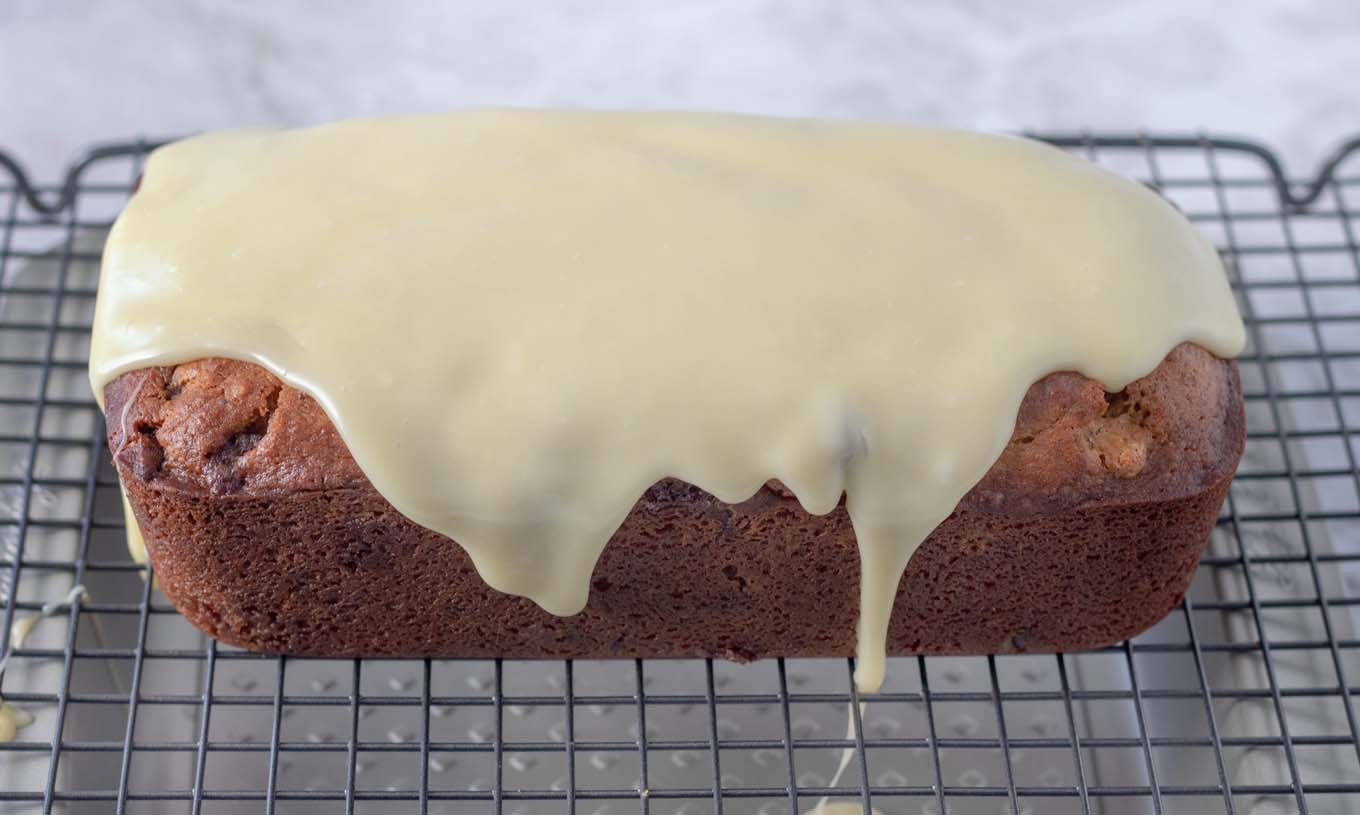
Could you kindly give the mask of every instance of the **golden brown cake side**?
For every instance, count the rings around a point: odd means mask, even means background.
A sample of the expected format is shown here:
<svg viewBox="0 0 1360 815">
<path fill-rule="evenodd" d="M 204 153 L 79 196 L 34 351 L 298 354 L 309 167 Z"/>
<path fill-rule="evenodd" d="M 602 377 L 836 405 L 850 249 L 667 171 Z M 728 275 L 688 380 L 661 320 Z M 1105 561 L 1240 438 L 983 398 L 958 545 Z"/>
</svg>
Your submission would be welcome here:
<svg viewBox="0 0 1360 815">
<path fill-rule="evenodd" d="M 330 656 L 606 657 L 719 656 L 738 658 L 853 654 L 859 568 L 853 532 L 843 506 L 827 516 L 811 516 L 776 482 L 741 504 L 728 505 L 690 485 L 668 478 L 649 489 L 614 535 L 595 569 L 589 603 L 581 614 L 562 619 L 485 586 L 460 546 L 400 516 L 369 484 L 317 403 L 251 363 L 210 359 L 126 373 L 106 387 L 109 444 L 163 590 L 184 615 L 209 634 L 252 650 Z M 1056 373 L 1035 384 L 1024 398 L 1013 437 L 997 463 L 915 553 L 900 585 L 888 645 L 889 653 L 1063 650 L 1097 647 L 1140 632 L 1174 607 L 1186 589 L 1241 455 L 1244 439 L 1242 397 L 1235 365 L 1183 343 L 1155 371 L 1114 395 L 1077 373 Z"/>
</svg>

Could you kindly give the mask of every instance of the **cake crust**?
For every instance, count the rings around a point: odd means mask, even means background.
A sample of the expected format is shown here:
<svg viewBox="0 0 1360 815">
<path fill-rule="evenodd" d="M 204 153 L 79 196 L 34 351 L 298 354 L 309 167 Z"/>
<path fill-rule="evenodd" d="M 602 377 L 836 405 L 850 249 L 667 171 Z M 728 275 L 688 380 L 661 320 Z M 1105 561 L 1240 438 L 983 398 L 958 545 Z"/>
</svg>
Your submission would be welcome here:
<svg viewBox="0 0 1360 815">
<path fill-rule="evenodd" d="M 690 484 L 667 478 L 645 491 L 596 564 L 587 609 L 567 619 L 551 616 L 526 599 L 501 594 L 484 585 L 461 546 L 400 516 L 369 483 L 318 403 L 252 363 L 214 358 L 126 373 L 105 387 L 109 445 L 163 591 L 192 624 L 224 642 L 257 651 L 318 656 L 399 656 L 524 658 L 845 656 L 854 653 L 859 569 L 853 531 L 843 505 L 824 517 L 809 515 L 783 486 L 773 481 L 746 502 L 728 505 Z M 890 654 L 1077 650 L 1114 643 L 1149 627 L 1176 605 L 1186 590 L 1243 451 L 1245 422 L 1236 366 L 1188 342 L 1175 348 L 1155 370 L 1116 395 L 1077 373 L 1054 373 L 1028 389 L 1011 440 L 997 462 L 914 554 L 899 586 L 887 645 Z"/>
</svg>

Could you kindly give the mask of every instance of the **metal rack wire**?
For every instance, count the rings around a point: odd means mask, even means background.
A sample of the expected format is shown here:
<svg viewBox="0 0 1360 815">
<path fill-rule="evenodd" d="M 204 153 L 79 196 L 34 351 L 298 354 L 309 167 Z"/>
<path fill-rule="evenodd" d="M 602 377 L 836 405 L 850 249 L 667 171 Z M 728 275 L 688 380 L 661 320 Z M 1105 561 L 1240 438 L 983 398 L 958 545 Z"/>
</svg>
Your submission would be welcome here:
<svg viewBox="0 0 1360 815">
<path fill-rule="evenodd" d="M 1048 135 L 1047 139 L 1156 186 L 1222 249 L 1250 331 L 1250 346 L 1241 361 L 1249 425 L 1248 452 L 1188 598 L 1167 620 L 1129 643 L 1091 653 L 893 660 L 889 683 L 859 712 L 845 661 L 779 660 L 744 666 L 707 662 L 327 661 L 261 657 L 218 645 L 187 626 L 125 552 L 117 486 L 83 373 L 102 236 L 132 187 L 148 142 L 96 149 L 56 188 L 30 185 L 12 160 L 0 153 L 0 280 L 0 652 L 14 622 L 83 583 L 85 599 L 40 622 L 9 663 L 0 695 L 36 719 L 0 748 L 0 812 L 490 812 L 798 813 L 827 795 L 886 813 L 1339 813 L 1360 811 L 1360 735 L 1353 697 L 1360 689 L 1360 175 L 1346 174 L 1360 139 L 1352 139 L 1309 182 L 1293 183 L 1269 149 L 1216 136 Z M 838 787 L 828 784 L 845 747 L 854 759 Z"/>
</svg>

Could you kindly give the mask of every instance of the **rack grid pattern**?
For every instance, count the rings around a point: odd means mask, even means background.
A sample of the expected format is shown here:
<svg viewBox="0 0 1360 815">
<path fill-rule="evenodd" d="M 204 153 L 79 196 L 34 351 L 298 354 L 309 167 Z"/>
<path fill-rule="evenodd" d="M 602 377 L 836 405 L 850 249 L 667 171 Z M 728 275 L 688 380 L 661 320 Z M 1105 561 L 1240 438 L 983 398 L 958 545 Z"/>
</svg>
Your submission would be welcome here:
<svg viewBox="0 0 1360 815">
<path fill-rule="evenodd" d="M 134 185 L 149 143 L 117 145 L 94 150 L 59 187 L 31 187 L 15 162 L 0 153 L 0 289 L 0 654 L 10 642 L 12 624 L 84 584 L 87 594 L 41 621 L 8 661 L 0 696 L 35 719 L 0 747 L 0 812 L 372 812 L 801 813 L 825 797 L 885 813 L 1345 813 L 1360 809 L 1360 548 L 1360 175 L 1346 174 L 1360 139 L 1343 146 L 1314 180 L 1290 183 L 1272 153 L 1256 144 L 1214 136 L 1046 135 L 1045 139 L 1154 186 L 1182 209 L 1222 251 L 1251 336 L 1240 364 L 1247 401 L 1248 450 L 1186 602 L 1151 631 L 1110 649 L 1078 654 L 893 659 L 883 692 L 858 698 L 844 660 L 564 662 L 307 660 L 258 656 L 216 644 L 189 628 L 125 552 L 117 485 L 84 372 L 102 236 Z M 849 766 L 833 787 L 836 766 L 848 748 Z"/>
</svg>

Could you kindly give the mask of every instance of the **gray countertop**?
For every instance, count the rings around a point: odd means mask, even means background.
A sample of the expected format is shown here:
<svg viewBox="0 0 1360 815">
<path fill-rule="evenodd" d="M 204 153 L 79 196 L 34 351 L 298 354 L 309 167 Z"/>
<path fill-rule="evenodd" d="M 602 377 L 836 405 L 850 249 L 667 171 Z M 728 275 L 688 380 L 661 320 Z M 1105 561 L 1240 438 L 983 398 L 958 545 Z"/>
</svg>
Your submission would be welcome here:
<svg viewBox="0 0 1360 815">
<path fill-rule="evenodd" d="M 383 2 L 319 3 L 126 0 L 122 2 L 11 0 L 0 7 L 0 146 L 52 181 L 73 155 L 92 142 L 252 124 L 302 124 L 361 114 L 490 105 L 705 108 L 781 114 L 876 118 L 989 129 L 1208 129 L 1257 138 L 1281 150 L 1294 171 L 1303 172 L 1343 136 L 1360 130 L 1360 3 L 1329 0 L 1074 2 L 1055 0 L 937 2 L 788 2 L 784 0 L 690 0 L 684 3 L 598 2 Z"/>
</svg>

